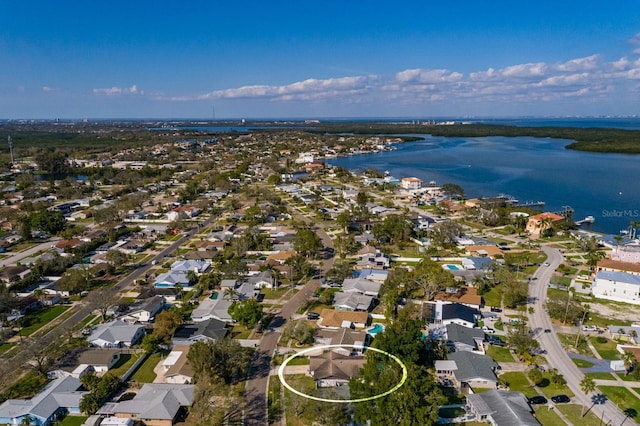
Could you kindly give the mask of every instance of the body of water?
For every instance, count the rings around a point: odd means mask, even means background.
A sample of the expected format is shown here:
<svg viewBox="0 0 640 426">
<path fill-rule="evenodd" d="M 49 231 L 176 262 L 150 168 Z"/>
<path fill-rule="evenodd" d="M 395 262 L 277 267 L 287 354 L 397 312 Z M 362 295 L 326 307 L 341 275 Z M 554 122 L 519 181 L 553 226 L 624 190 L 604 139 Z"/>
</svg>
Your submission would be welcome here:
<svg viewBox="0 0 640 426">
<path fill-rule="evenodd" d="M 529 201 L 545 201 L 547 211 L 559 211 L 567 205 L 575 209 L 574 219 L 579 220 L 588 215 L 594 216 L 593 230 L 606 233 L 617 233 L 621 230 L 628 228 L 630 221 L 640 221 L 640 191 L 636 183 L 640 169 L 640 155 L 590 153 L 570 150 L 563 148 L 571 141 L 547 138 L 517 137 L 448 138 L 425 135 L 406 135 L 424 137 L 424 140 L 397 145 L 397 150 L 375 154 L 369 154 L 331 159 L 330 164 L 351 169 L 362 169 L 374 167 L 381 171 L 388 171 L 396 178 L 415 176 L 426 182 L 434 180 L 439 185 L 446 183 L 456 183 L 463 187 L 468 197 L 488 197 L 504 194 L 512 195 L 522 202 Z"/>
</svg>

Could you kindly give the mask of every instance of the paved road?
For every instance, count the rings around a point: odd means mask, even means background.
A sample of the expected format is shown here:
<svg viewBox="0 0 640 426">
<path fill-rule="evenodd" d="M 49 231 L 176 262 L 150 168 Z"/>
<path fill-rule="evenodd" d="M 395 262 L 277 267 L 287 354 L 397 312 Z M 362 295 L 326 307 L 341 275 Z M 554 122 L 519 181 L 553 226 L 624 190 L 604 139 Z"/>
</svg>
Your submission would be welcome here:
<svg viewBox="0 0 640 426">
<path fill-rule="evenodd" d="M 30 257 L 34 255 L 39 252 L 46 251 L 50 250 L 52 245 L 61 239 L 57 237 L 54 237 L 43 243 L 37 245 L 21 252 L 7 252 L 8 257 L 0 260 L 0 267 L 2 267 L 15 264 L 25 258 Z"/>
<path fill-rule="evenodd" d="M 38 344 L 44 347 L 48 346 L 55 338 L 58 338 L 60 330 L 70 326 L 72 327 L 94 311 L 95 307 L 84 301 L 76 312 L 43 335 L 29 340 L 36 340 Z M 150 263 L 142 267 L 138 268 L 131 273 L 105 292 L 102 296 L 115 303 L 116 299 L 121 291 L 135 282 L 134 281 L 146 273 L 154 266 Z M 172 244 L 161 251 L 154 259 L 159 260 L 171 254 L 192 237 L 202 228 L 211 224 L 217 218 L 211 215 L 200 227 L 195 227 Z M 24 350 L 18 349 L 18 351 L 12 354 L 12 360 L 19 360 L 20 362 L 29 360 L 29 354 Z M 36 253 L 42 244 L 28 251 L 34 250 L 32 254 L 26 254 L 23 258 Z M 50 240 L 44 249 L 48 249 L 52 245 Z M 21 255 L 27 252 L 22 252 Z"/>
<path fill-rule="evenodd" d="M 245 393 L 246 405 L 243 425 L 248 426 L 263 426 L 268 424 L 267 404 L 267 394 L 271 359 L 281 335 L 281 329 L 292 316 L 296 313 L 298 308 L 318 289 L 321 283 L 319 279 L 312 279 L 305 284 L 291 299 L 284 304 L 280 311 L 276 313 L 261 341 L 251 364 Z M 325 248 L 326 256 L 323 260 L 322 270 L 324 274 L 333 264 L 333 243 L 328 234 L 320 227 L 314 227 L 320 237 Z M 293 213 L 296 218 L 309 224 L 311 220 L 299 214 Z"/>
<path fill-rule="evenodd" d="M 534 275 L 535 279 L 529 288 L 530 304 L 535 309 L 534 314 L 528 314 L 529 324 L 542 348 L 547 351 L 547 361 L 551 367 L 556 368 L 562 373 L 569 387 L 575 395 L 574 400 L 588 407 L 592 405 L 591 395 L 587 396 L 581 390 L 580 383 L 584 376 L 580 369 L 575 365 L 562 347 L 555 333 L 545 333 L 544 329 L 553 329 L 552 323 L 544 307 L 547 290 L 547 284 L 550 280 L 553 272 L 563 261 L 563 257 L 559 250 L 543 245 L 542 250 L 547 254 L 549 266 L 541 266 Z M 612 402 L 608 401 L 603 404 L 596 405 L 591 409 L 597 417 L 603 416 L 604 424 L 620 425 L 622 424 L 629 425 L 638 424 L 629 418 Z"/>
</svg>

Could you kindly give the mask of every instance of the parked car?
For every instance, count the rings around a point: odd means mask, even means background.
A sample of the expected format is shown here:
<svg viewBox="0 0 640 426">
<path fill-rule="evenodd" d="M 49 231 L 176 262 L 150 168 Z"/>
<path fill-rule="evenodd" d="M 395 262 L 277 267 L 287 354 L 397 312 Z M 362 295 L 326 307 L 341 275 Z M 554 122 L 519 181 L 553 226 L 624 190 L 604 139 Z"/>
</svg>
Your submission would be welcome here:
<svg viewBox="0 0 640 426">
<path fill-rule="evenodd" d="M 492 306 L 491 305 L 490 311 L 493 312 L 498 312 L 496 313 L 502 312 L 502 309 L 498 307 Z"/>
<path fill-rule="evenodd" d="M 321 317 L 320 316 L 318 313 L 314 312 L 309 312 L 307 315 L 307 319 L 310 320 L 317 320 Z"/>
<path fill-rule="evenodd" d="M 560 395 L 556 395 L 550 398 L 555 403 L 566 403 L 570 402 L 570 398 L 567 395 L 561 394 Z"/>
<path fill-rule="evenodd" d="M 545 404 L 548 402 L 546 398 L 543 396 L 539 395 L 529 398 L 528 400 L 530 404 Z"/>
<path fill-rule="evenodd" d="M 482 329 L 483 332 L 488 333 L 495 333 L 495 330 L 492 328 L 485 326 L 483 326 Z"/>
<path fill-rule="evenodd" d="M 584 331 L 597 331 L 598 329 L 599 328 L 595 325 L 585 325 L 587 326 L 583 326 L 582 329 Z"/>
<path fill-rule="evenodd" d="M 548 262 L 544 262 L 543 265 L 544 266 L 548 267 L 549 265 L 550 267 L 550 263 Z"/>
<path fill-rule="evenodd" d="M 505 346 L 505 342 L 499 338 L 500 337 L 489 335 L 491 336 L 487 336 L 487 341 L 491 344 L 496 346 L 503 347 Z"/>
</svg>

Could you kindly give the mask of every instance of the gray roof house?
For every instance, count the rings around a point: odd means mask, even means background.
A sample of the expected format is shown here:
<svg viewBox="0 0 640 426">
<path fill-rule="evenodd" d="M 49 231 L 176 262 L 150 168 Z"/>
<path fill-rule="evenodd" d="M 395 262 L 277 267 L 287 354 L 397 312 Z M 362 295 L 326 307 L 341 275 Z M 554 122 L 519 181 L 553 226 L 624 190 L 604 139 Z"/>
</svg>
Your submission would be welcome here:
<svg viewBox="0 0 640 426">
<path fill-rule="evenodd" d="M 133 306 L 131 310 L 119 319 L 129 323 L 144 322 L 152 322 L 155 320 L 155 316 L 163 310 L 165 306 L 165 299 L 162 295 L 157 295 L 139 302 Z"/>
<path fill-rule="evenodd" d="M 224 338 L 228 332 L 225 322 L 212 318 L 193 324 L 183 324 L 175 331 L 172 341 L 173 345 L 189 345 L 199 341 L 213 341 Z"/>
<path fill-rule="evenodd" d="M 80 414 L 79 406 L 82 396 L 89 392 L 77 391 L 81 386 L 79 379 L 68 376 L 54 380 L 50 383 L 39 393 L 30 400 L 9 399 L 0 405 L 0 424 L 21 424 L 25 418 L 30 417 L 31 424 L 42 425 L 47 425 L 52 424 L 58 414 L 69 413 Z"/>
<path fill-rule="evenodd" d="M 228 311 L 233 302 L 232 300 L 228 300 L 219 295 L 217 299 L 205 298 L 200 304 L 192 313 L 191 316 L 192 321 L 198 323 L 212 318 L 229 323 L 233 321 Z"/>
<path fill-rule="evenodd" d="M 143 325 L 131 325 L 119 320 L 116 320 L 111 322 L 97 325 L 86 340 L 94 346 L 106 348 L 115 347 L 128 347 L 134 345 L 141 340 L 145 333 Z"/>
<path fill-rule="evenodd" d="M 275 285 L 275 281 L 273 275 L 270 270 L 265 270 L 256 275 L 248 277 L 247 282 L 251 283 L 255 287 L 253 288 L 259 289 L 264 287 L 271 288 Z"/>
<path fill-rule="evenodd" d="M 210 268 L 211 264 L 205 261 L 201 260 L 180 260 L 175 262 L 171 266 L 171 270 L 176 272 L 180 271 L 184 272 L 193 271 L 198 274 L 205 272 Z"/>
<path fill-rule="evenodd" d="M 378 297 L 381 286 L 381 283 L 370 281 L 361 277 L 356 278 L 344 279 L 342 286 L 342 292 L 354 292 L 368 295 L 374 297 Z"/>
<path fill-rule="evenodd" d="M 179 284 L 185 287 L 189 287 L 189 279 L 186 271 L 170 271 L 165 273 L 159 274 L 154 281 L 154 286 L 162 288 L 170 287 L 174 287 Z"/>
<path fill-rule="evenodd" d="M 451 323 L 455 323 L 466 327 L 473 328 L 481 316 L 478 310 L 459 303 L 452 303 L 442 304 L 439 300 L 436 304 L 436 315 L 439 310 L 441 316 L 440 319 L 442 324 L 446 325 Z"/>
<path fill-rule="evenodd" d="M 485 392 L 467 395 L 467 403 L 472 413 L 476 416 L 476 420 L 482 422 L 488 422 L 493 425 L 498 426 L 510 426 L 514 425 L 527 426 L 536 426 L 540 424 L 533 415 L 531 408 L 525 396 L 522 392 L 513 392 L 501 390 L 490 390 Z"/>
<path fill-rule="evenodd" d="M 334 308 L 338 310 L 361 311 L 368 312 L 373 303 L 374 297 L 368 295 L 352 292 L 348 293 L 342 292 L 338 292 L 334 294 Z"/>
<path fill-rule="evenodd" d="M 116 403 L 109 407 L 110 414 L 114 414 L 118 417 L 123 418 L 142 419 L 146 422 L 153 422 L 150 424 L 170 424 L 174 423 L 181 408 L 190 406 L 193 402 L 195 385 L 155 384 L 145 384 L 132 400 Z"/>
<path fill-rule="evenodd" d="M 497 377 L 494 370 L 499 366 L 491 357 L 468 351 L 452 352 L 447 355 L 448 360 L 456 362 L 456 368 L 453 372 L 453 375 L 459 385 L 461 393 L 468 393 L 469 388 L 497 388 Z"/>
<path fill-rule="evenodd" d="M 481 329 L 465 327 L 454 323 L 446 324 L 447 338 L 448 345 L 455 347 L 455 351 L 475 351 L 485 354 L 483 342 L 485 338 L 485 334 Z"/>
</svg>

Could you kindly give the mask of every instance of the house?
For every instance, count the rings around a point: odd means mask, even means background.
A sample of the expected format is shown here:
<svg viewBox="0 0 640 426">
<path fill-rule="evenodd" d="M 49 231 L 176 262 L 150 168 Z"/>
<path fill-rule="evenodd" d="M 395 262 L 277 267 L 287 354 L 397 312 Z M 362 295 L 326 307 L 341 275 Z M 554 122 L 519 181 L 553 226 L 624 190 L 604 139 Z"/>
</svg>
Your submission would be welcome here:
<svg viewBox="0 0 640 426">
<path fill-rule="evenodd" d="M 0 424 L 14 425 L 23 424 L 27 424 L 25 419 L 29 418 L 30 424 L 48 426 L 53 424 L 59 416 L 66 414 L 80 414 L 79 404 L 82 396 L 88 393 L 84 391 L 78 391 L 82 386 L 79 379 L 69 376 L 55 379 L 55 380 L 48 384 L 45 388 L 32 398 L 28 400 L 9 399 L 0 405 Z"/>
<path fill-rule="evenodd" d="M 6 266 L 0 273 L 0 281 L 6 284 L 10 284 L 18 281 L 28 275 L 31 270 L 29 268 L 22 266 Z"/>
<path fill-rule="evenodd" d="M 530 236 L 535 238 L 540 236 L 542 232 L 551 227 L 553 223 L 564 220 L 563 216 L 550 212 L 547 212 L 529 217 L 527 222 L 526 229 L 530 234 Z"/>
<path fill-rule="evenodd" d="M 537 419 L 533 416 L 531 408 L 525 395 L 521 392 L 514 392 L 502 390 L 488 390 L 490 391 L 467 395 L 466 399 L 471 413 L 475 415 L 475 420 L 481 422 L 487 422 L 495 426 L 510 426 L 514 425 L 525 426 L 535 426 L 540 425 Z"/>
<path fill-rule="evenodd" d="M 197 323 L 191 324 L 188 323 L 180 325 L 174 334 L 172 341 L 173 345 L 189 345 L 199 341 L 207 342 L 208 341 L 215 341 L 223 338 L 227 335 L 228 331 L 226 327 L 226 323 L 217 319 L 212 318 Z"/>
<path fill-rule="evenodd" d="M 469 351 L 450 352 L 447 356 L 449 361 L 454 361 L 456 365 L 453 371 L 453 376 L 461 393 L 468 394 L 470 389 L 481 388 L 487 388 L 496 389 L 498 380 L 495 371 L 498 365 L 491 357 Z"/>
<path fill-rule="evenodd" d="M 630 274 L 636 275 L 640 275 L 640 263 L 634 263 L 627 261 L 614 260 L 612 255 L 612 259 L 602 259 L 597 262 L 596 269 L 598 271 L 605 271 L 624 272 Z"/>
<path fill-rule="evenodd" d="M 374 269 L 388 269 L 390 265 L 390 260 L 389 256 L 378 251 L 374 254 L 367 254 L 359 255 L 360 259 L 356 265 L 356 269 L 367 269 L 365 268 Z"/>
<path fill-rule="evenodd" d="M 211 264 L 207 262 L 199 260 L 180 260 L 173 263 L 170 268 L 172 272 L 184 272 L 185 274 L 189 271 L 193 271 L 197 274 L 200 274 L 206 272 L 211 268 Z"/>
<path fill-rule="evenodd" d="M 233 279 L 224 279 L 220 281 L 220 286 L 222 289 L 229 288 L 234 288 L 237 286 L 238 282 L 237 280 Z"/>
<path fill-rule="evenodd" d="M 164 309 L 166 300 L 162 295 L 157 295 L 140 302 L 135 306 L 125 315 L 119 318 L 123 321 L 130 323 L 142 322 L 145 323 L 153 322 L 156 315 Z"/>
<path fill-rule="evenodd" d="M 434 297 L 434 301 L 441 301 L 444 303 L 458 303 L 478 310 L 482 304 L 482 298 L 477 293 L 476 287 L 464 286 L 459 287 L 451 287 L 437 293 Z"/>
<path fill-rule="evenodd" d="M 80 366 L 85 365 L 87 366 L 96 373 L 101 374 L 105 373 L 109 370 L 120 360 L 121 354 L 121 350 L 117 349 L 89 349 L 79 354 L 77 362 Z"/>
<path fill-rule="evenodd" d="M 164 378 L 165 383 L 178 384 L 189 384 L 193 379 L 193 369 L 188 360 L 188 354 L 191 346 L 181 346 L 174 346 L 171 352 L 163 362 L 163 367 L 165 371 Z"/>
<path fill-rule="evenodd" d="M 640 264 L 640 246 L 628 244 L 629 245 L 616 245 L 611 253 L 611 259 L 616 261 L 625 262 L 636 264 Z"/>
<path fill-rule="evenodd" d="M 624 272 L 610 271 L 598 271 L 591 287 L 591 292 L 595 297 L 605 299 L 635 304 L 640 304 L 640 276 Z"/>
<path fill-rule="evenodd" d="M 367 280 L 382 284 L 385 282 L 389 274 L 389 270 L 375 269 L 370 269 L 366 268 L 361 270 L 358 276 Z"/>
<path fill-rule="evenodd" d="M 363 331 L 358 331 L 347 328 L 337 329 L 323 329 L 321 328 L 317 330 L 314 339 L 316 345 L 344 345 L 344 348 L 334 348 L 334 350 L 345 355 L 348 355 L 354 353 L 362 354 L 369 343 L 370 339 L 370 335 Z"/>
<path fill-rule="evenodd" d="M 147 426 L 171 426 L 176 422 L 178 415 L 193 403 L 195 386 L 194 385 L 158 384 L 144 384 L 143 386 L 133 399 L 126 401 L 116 403 L 108 407 L 108 413 L 101 409 L 99 413 L 106 414 L 112 414 L 116 417 L 140 421 Z"/>
<path fill-rule="evenodd" d="M 318 326 L 325 328 L 332 328 L 336 329 L 343 328 L 363 328 L 367 325 L 368 319 L 368 312 L 358 312 L 342 311 L 330 309 L 322 309 Z"/>
<path fill-rule="evenodd" d="M 182 271 L 170 271 L 165 273 L 160 274 L 155 278 L 154 282 L 154 286 L 163 288 L 170 287 L 175 287 L 180 284 L 183 287 L 190 287 L 190 281 L 188 276 L 186 272 Z"/>
<path fill-rule="evenodd" d="M 441 300 L 435 303 L 434 318 L 434 322 L 446 325 L 451 323 L 455 323 L 470 328 L 474 328 L 481 316 L 478 310 L 469 307 L 458 303 L 443 303 Z"/>
<path fill-rule="evenodd" d="M 494 245 L 477 245 L 466 245 L 464 248 L 467 256 L 476 257 L 486 257 L 493 258 L 499 255 L 503 255 L 502 250 L 498 246 Z M 465 262 L 463 260 L 463 266 L 465 266 Z M 469 262 L 466 263 L 469 264 Z"/>
<path fill-rule="evenodd" d="M 255 289 L 268 288 L 273 288 L 276 284 L 272 271 L 266 270 L 255 275 L 248 277 L 247 281 L 253 285 Z"/>
<path fill-rule="evenodd" d="M 365 360 L 363 356 L 355 356 L 343 355 L 333 351 L 326 351 L 322 355 L 310 357 L 309 372 L 316 382 L 317 388 L 341 386 L 347 384 L 351 379 L 357 375 L 359 370 L 364 366 Z"/>
<path fill-rule="evenodd" d="M 334 294 L 334 307 L 336 310 L 357 311 L 361 311 L 368 312 L 372 308 L 374 297 L 367 295 L 354 292 L 338 292 Z"/>
<path fill-rule="evenodd" d="M 345 279 L 342 284 L 342 291 L 346 293 L 358 293 L 368 295 L 374 297 L 378 297 L 381 286 L 381 283 L 377 282 L 370 281 L 366 279 L 361 277 L 356 277 L 358 278 Z"/>
<path fill-rule="evenodd" d="M 485 333 L 481 330 L 477 328 L 470 328 L 459 325 L 459 324 L 452 323 L 446 325 L 446 337 L 448 346 L 453 347 L 455 351 L 470 351 L 479 352 L 483 354 L 485 353 L 483 342 L 485 338 Z"/>
<path fill-rule="evenodd" d="M 191 320 L 197 323 L 205 321 L 209 319 L 215 319 L 229 323 L 233 322 L 233 320 L 228 312 L 229 308 L 233 303 L 233 301 L 226 299 L 219 294 L 216 299 L 208 298 L 204 299 L 196 309 L 191 313 Z"/>
<path fill-rule="evenodd" d="M 139 342 L 145 334 L 143 325 L 131 325 L 125 322 L 118 320 L 111 322 L 100 324 L 95 327 L 86 340 L 94 346 L 105 348 L 129 347 Z"/>
<path fill-rule="evenodd" d="M 494 262 L 490 257 L 481 257 L 471 256 L 472 257 L 462 258 L 462 265 L 465 270 L 489 271 Z M 487 252 L 490 256 L 494 255 Z"/>
<path fill-rule="evenodd" d="M 416 191 L 421 189 L 422 187 L 422 181 L 420 178 L 414 177 L 403 177 L 405 178 L 401 178 L 399 186 L 403 189 L 409 191 Z"/>
</svg>

